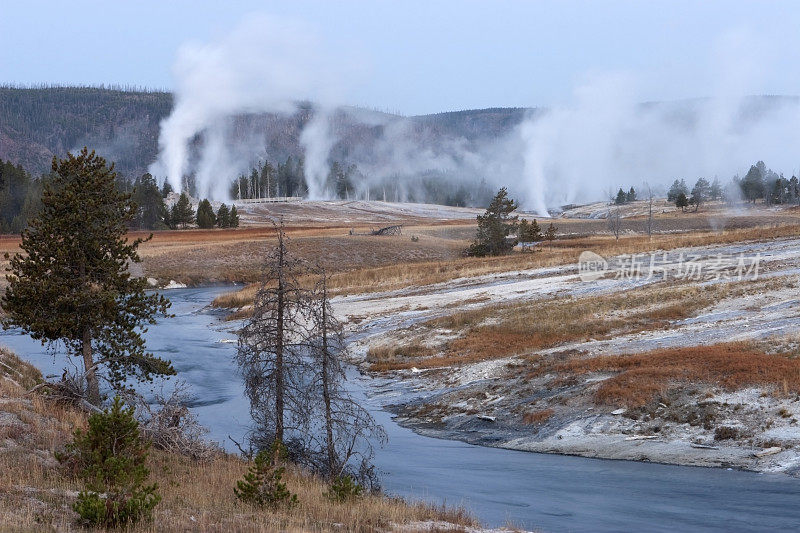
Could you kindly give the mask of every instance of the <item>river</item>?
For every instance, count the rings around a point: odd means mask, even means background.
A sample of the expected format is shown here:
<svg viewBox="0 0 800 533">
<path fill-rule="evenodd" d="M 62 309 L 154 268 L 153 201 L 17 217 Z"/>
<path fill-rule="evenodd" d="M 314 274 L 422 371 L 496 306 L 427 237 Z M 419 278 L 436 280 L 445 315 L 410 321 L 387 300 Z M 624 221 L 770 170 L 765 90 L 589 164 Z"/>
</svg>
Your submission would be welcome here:
<svg viewBox="0 0 800 533">
<path fill-rule="evenodd" d="M 476 446 L 421 436 L 396 424 L 375 400 L 371 402 L 368 378 L 353 377 L 353 390 L 387 431 L 390 442 L 376 453 L 376 464 L 382 475 L 382 484 L 386 493 L 450 505 L 464 505 L 488 526 L 510 525 L 546 531 L 753 531 L 796 530 L 800 522 L 800 480 L 783 475 L 758 474 L 739 471 L 604 460 L 531 453 Z M 249 422 L 248 407 L 233 359 L 235 345 L 230 323 L 221 322 L 221 314 L 206 307 L 213 298 L 231 288 L 213 287 L 167 291 L 175 316 L 150 327 L 146 335 L 149 350 L 172 361 L 180 378 L 188 383 L 196 399 L 192 406 L 200 421 L 210 429 L 210 438 L 232 447 L 229 435 L 241 441 Z M 66 358 L 63 354 L 53 354 L 34 341 L 16 331 L 0 331 L 0 342 L 40 368 L 44 374 L 61 374 Z"/>
</svg>

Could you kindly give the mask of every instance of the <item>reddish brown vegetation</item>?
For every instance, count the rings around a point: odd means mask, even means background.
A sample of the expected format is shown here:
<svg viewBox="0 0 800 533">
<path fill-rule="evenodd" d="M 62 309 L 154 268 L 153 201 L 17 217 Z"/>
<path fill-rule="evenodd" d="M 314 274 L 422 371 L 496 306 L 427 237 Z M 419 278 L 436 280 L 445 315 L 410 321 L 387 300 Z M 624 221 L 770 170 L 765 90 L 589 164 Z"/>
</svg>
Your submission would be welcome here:
<svg viewBox="0 0 800 533">
<path fill-rule="evenodd" d="M 681 383 L 703 383 L 729 390 L 735 390 L 747 387 L 765 387 L 784 393 L 800 393 L 800 360 L 790 359 L 781 355 L 769 355 L 747 343 L 726 343 L 717 345 L 674 348 L 632 355 L 616 355 L 572 360 L 538 370 L 537 375 L 547 371 L 580 375 L 591 372 L 614 372 L 618 374 L 602 382 L 594 396 L 598 403 L 636 407 L 644 405 L 669 389 Z"/>
<path fill-rule="evenodd" d="M 523 423 L 530 425 L 543 423 L 553 416 L 554 410 L 549 408 L 524 414 L 523 417 Z"/>
</svg>

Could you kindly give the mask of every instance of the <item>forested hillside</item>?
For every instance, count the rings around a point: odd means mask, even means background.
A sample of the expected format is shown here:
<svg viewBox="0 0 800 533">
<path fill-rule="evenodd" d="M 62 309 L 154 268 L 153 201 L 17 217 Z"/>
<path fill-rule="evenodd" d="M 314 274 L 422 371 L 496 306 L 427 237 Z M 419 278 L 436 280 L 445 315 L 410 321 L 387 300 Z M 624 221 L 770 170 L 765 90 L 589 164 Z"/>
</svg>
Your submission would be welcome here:
<svg viewBox="0 0 800 533">
<path fill-rule="evenodd" d="M 34 88 L 0 87 L 0 158 L 22 166 L 31 173 L 38 174 L 49 171 L 52 158 L 88 146 L 116 164 L 117 170 L 131 179 L 142 175 L 157 156 L 159 124 L 172 110 L 172 95 L 166 92 L 110 89 L 87 87 L 56 87 Z M 336 115 L 334 128 L 340 138 L 330 155 L 336 160 L 348 161 L 350 155 L 368 150 L 390 124 L 403 122 L 417 139 L 432 143 L 447 137 L 463 138 L 472 141 L 495 137 L 509 131 L 521 121 L 526 110 L 522 108 L 499 108 L 450 112 L 412 117 L 405 117 L 355 108 L 345 108 Z M 237 116 L 230 126 L 232 138 L 252 138 L 253 132 L 263 136 L 265 149 L 272 161 L 283 161 L 290 156 L 296 158 L 303 154 L 298 140 L 303 127 L 312 116 L 311 106 L 300 106 L 298 111 L 290 116 L 263 114 Z"/>
<path fill-rule="evenodd" d="M 118 167 L 124 174 L 137 175 L 142 174 L 157 152 L 159 122 L 170 113 L 173 98 L 169 93 L 115 90 L 85 87 L 58 87 L 35 89 L 0 87 L 0 158 L 19 164 L 34 174 L 49 171 L 53 155 L 62 156 L 67 152 L 87 145 L 116 162 Z"/>
</svg>

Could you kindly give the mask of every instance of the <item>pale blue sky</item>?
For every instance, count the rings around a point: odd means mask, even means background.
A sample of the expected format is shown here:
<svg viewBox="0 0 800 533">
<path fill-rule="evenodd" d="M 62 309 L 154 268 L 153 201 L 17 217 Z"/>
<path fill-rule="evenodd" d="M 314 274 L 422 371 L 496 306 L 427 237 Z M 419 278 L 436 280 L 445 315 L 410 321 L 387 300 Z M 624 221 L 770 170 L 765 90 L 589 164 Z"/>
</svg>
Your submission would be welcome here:
<svg viewBox="0 0 800 533">
<path fill-rule="evenodd" d="M 552 105 L 569 99 L 575 87 L 591 74 L 611 72 L 635 75 L 642 99 L 659 100 L 711 95 L 719 91 L 720 79 L 736 78 L 740 62 L 747 92 L 800 95 L 800 2 L 686 1 L 429 1 L 425 2 L 265 1 L 72 1 L 0 0 L 0 83 L 129 84 L 170 89 L 173 83 L 171 71 L 178 45 L 189 40 L 204 42 L 226 33 L 249 14 L 258 12 L 301 20 L 316 32 L 327 53 L 358 57 L 365 74 L 346 94 L 350 103 L 410 114 L 479 107 Z"/>
</svg>

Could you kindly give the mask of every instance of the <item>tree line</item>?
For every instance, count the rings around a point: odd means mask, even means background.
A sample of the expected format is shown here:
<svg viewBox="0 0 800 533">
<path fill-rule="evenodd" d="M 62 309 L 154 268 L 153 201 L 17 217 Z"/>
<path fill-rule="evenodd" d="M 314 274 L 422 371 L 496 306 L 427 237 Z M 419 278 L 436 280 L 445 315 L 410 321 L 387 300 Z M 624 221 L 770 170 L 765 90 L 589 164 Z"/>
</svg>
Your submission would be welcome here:
<svg viewBox="0 0 800 533">
<path fill-rule="evenodd" d="M 167 206 L 167 200 L 173 190 L 168 181 L 160 188 L 154 178 L 149 172 L 131 181 L 115 171 L 113 183 L 117 191 L 130 195 L 135 208 L 132 217 L 126 222 L 129 229 L 153 230 L 182 229 L 196 225 L 201 228 L 235 228 L 239 226 L 240 220 L 236 206 L 223 204 L 215 211 L 207 199 L 201 201 L 195 211 L 188 195 L 184 192 L 172 206 Z M 39 212 L 42 207 L 44 188 L 54 178 L 52 173 L 36 177 L 32 175 L 19 165 L 15 165 L 8 161 L 0 160 L 0 233 L 21 233 Z"/>
</svg>

